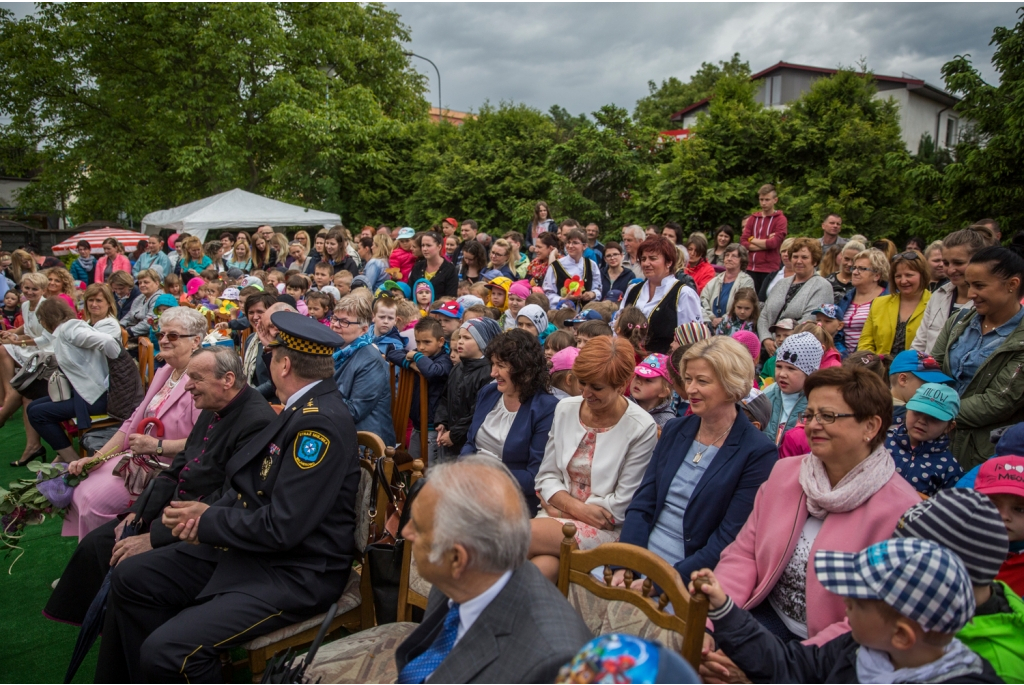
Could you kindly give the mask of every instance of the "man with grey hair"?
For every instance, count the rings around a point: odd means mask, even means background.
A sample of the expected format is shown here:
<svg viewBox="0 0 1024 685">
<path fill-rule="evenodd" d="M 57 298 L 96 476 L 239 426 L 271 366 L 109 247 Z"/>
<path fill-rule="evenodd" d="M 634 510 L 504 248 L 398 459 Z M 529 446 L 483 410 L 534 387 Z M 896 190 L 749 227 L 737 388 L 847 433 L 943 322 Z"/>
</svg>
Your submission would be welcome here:
<svg viewBox="0 0 1024 685">
<path fill-rule="evenodd" d="M 410 520 L 403 532 L 422 577 L 433 585 L 423 621 L 396 650 L 396 661 L 402 683 L 438 682 L 443 683 L 494 682 L 536 683 L 553 682 L 558 671 L 592 636 L 584 622 L 552 583 L 531 563 L 526 562 L 530 541 L 529 513 L 518 484 L 500 460 L 474 454 L 454 463 L 433 464 L 425 484 L 413 501 Z"/>
<path fill-rule="evenodd" d="M 622 266 L 631 269 L 637 278 L 643 278 L 643 276 L 637 256 L 637 250 L 640 244 L 646 237 L 644 229 L 638 225 L 635 224 L 626 226 L 622 230 L 622 245 L 625 251 L 622 262 Z"/>
<path fill-rule="evenodd" d="M 276 418 L 276 414 L 258 392 L 245 384 L 238 355 L 232 348 L 216 346 L 196 350 L 187 364 L 185 391 L 191 394 L 200 413 L 182 451 L 177 454 L 169 467 L 158 474 L 129 509 L 115 520 L 92 531 L 80 542 L 61 577 L 44 610 L 44 616 L 71 623 L 81 623 L 91 602 L 110 568 L 137 554 L 178 542 L 161 520 L 162 511 L 173 501 L 216 500 L 225 488 L 225 470 L 228 460 L 243 446 Z M 141 531 L 135 535 L 120 540 L 123 527 L 136 519 L 141 522 Z"/>
</svg>

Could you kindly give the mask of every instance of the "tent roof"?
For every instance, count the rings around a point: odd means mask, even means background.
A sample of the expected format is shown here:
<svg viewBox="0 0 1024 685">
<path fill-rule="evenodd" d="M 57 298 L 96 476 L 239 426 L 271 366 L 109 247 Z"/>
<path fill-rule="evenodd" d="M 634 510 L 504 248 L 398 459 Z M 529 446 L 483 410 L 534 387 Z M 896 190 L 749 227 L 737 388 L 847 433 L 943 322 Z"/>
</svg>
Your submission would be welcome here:
<svg viewBox="0 0 1024 685">
<path fill-rule="evenodd" d="M 329 226 L 340 223 L 340 215 L 305 208 L 264 197 L 237 188 L 226 192 L 170 209 L 157 211 L 147 214 L 142 221 L 142 232 L 149 234 L 155 234 L 164 229 L 196 235 L 205 240 L 206 231 L 221 229 L 256 228 L 262 225 L 279 226 Z"/>
</svg>

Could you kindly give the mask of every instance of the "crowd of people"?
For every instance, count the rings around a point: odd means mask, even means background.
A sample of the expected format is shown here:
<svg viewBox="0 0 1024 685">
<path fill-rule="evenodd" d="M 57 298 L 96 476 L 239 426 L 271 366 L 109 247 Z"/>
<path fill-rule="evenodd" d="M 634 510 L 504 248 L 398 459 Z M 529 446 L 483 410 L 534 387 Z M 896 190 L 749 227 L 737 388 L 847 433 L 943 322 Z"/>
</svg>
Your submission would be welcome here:
<svg viewBox="0 0 1024 685">
<path fill-rule="evenodd" d="M 130 255 L 113 239 L 96 259 L 84 243 L 72 264 L 43 269 L 14 253 L 0 332 L 1 425 L 23 405 L 27 439 L 19 466 L 52 450 L 72 474 L 91 473 L 74 491 L 63 532 L 80 540 L 43 613 L 56 620 L 80 623 L 109 566 L 115 569 L 96 678 L 107 680 L 216 680 L 220 652 L 326 609 L 344 588 L 352 564 L 358 468 L 355 432 L 369 431 L 426 463 L 426 485 L 415 498 L 406 532 L 419 573 L 434 587 L 424 621 L 397 651 L 400 682 L 550 682 L 592 635 L 554 589 L 564 524 L 572 522 L 580 549 L 621 541 L 651 550 L 710 600 L 701 677 L 718 682 L 1021 682 L 1024 675 L 1024 318 L 1024 233 L 1004 247 L 997 222 L 983 219 L 932 244 L 843 235 L 840 215 L 824 217 L 820 236 L 792 237 L 773 186 L 757 191 L 760 208 L 739 223 L 685 236 L 680 224 L 623 227 L 606 243 L 597 224 L 555 219 L 542 201 L 525 229 L 492 236 L 472 220 L 445 219 L 428 231 L 382 226 L 284 234 L 266 226 L 202 243 L 193 236 L 150 237 Z M 140 486 L 114 458 L 90 470 L 90 457 L 79 458 L 62 426 L 73 418 L 82 432 L 125 391 L 112 365 L 145 337 L 158 349 L 159 366 L 145 394 L 94 449 L 145 457 L 161 464 Z M 549 626 L 515 642 L 493 664 L 473 662 L 481 631 L 501 631 L 498 611 Z M 415 374 L 409 419 L 391 416 L 394 376 Z M 55 400 L 46 360 L 53 356 L 71 397 Z M 210 329 L 232 337 L 238 348 L 202 345 Z M 164 427 L 159 438 L 142 427 L 155 417 Z M 619 570 L 613 585 L 644 584 Z"/>
</svg>

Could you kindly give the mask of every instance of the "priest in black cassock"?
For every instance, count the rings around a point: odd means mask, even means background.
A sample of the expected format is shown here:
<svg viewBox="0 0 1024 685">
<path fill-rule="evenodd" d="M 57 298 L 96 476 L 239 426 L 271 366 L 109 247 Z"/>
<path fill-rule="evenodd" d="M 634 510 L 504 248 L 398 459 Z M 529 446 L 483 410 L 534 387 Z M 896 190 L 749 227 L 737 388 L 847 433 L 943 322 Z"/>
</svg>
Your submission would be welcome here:
<svg viewBox="0 0 1024 685">
<path fill-rule="evenodd" d="M 135 503 L 119 518 L 92 531 L 81 541 L 56 586 L 43 612 L 47 618 L 80 625 L 109 568 L 131 556 L 179 541 L 161 521 L 163 510 L 172 501 L 216 501 L 225 489 L 225 468 L 229 459 L 255 435 L 265 428 L 277 415 L 260 393 L 246 384 L 239 356 L 231 347 L 215 346 L 198 350 L 188 364 L 186 390 L 192 394 L 196 407 L 202 411 L 181 452 L 176 455 L 170 467 L 156 476 Z M 142 532 L 118 542 L 123 526 L 137 518 L 142 521 Z"/>
</svg>

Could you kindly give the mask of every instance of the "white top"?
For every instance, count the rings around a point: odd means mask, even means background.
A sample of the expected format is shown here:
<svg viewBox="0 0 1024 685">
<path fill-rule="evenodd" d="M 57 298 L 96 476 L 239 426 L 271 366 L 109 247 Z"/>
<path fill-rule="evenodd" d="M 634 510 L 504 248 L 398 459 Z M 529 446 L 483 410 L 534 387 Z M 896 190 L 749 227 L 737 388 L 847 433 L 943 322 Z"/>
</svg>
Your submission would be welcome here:
<svg viewBox="0 0 1024 685">
<path fill-rule="evenodd" d="M 553 308 L 559 300 L 563 299 L 560 293 L 563 284 L 557 284 L 553 266 L 548 266 L 543 283 L 543 290 Z M 576 276 L 584 279 L 584 270 L 585 256 L 576 262 L 568 255 L 557 260 L 562 266 L 570 278 Z M 602 297 L 602 277 L 597 264 L 594 260 L 590 260 L 590 266 L 592 277 L 592 288 L 590 292 L 595 292 L 595 300 L 599 301 Z"/>
<path fill-rule="evenodd" d="M 53 353 L 52 338 L 51 334 L 44 329 L 38 319 L 37 314 L 38 308 L 46 299 L 40 296 L 34 311 L 29 309 L 30 302 L 26 301 L 22 303 L 22 313 L 24 324 L 23 334 L 32 337 L 38 350 L 45 353 Z"/>
<path fill-rule="evenodd" d="M 640 484 L 657 442 L 657 427 L 651 415 L 636 404 L 629 401 L 625 412 L 617 424 L 605 432 L 597 433 L 591 472 L 591 494 L 585 503 L 599 506 L 612 513 L 617 526 L 622 523 L 633 495 Z M 542 463 L 535 480 L 535 486 L 545 500 L 550 501 L 555 494 L 562 491 L 568 492 L 569 476 L 566 468 L 587 431 L 579 420 L 583 397 L 571 397 L 562 400 L 557 404 Z"/>
<path fill-rule="evenodd" d="M 111 316 L 107 316 L 92 325 L 93 329 L 106 334 L 120 342 L 121 338 L 121 327 L 117 319 Z"/>
<path fill-rule="evenodd" d="M 109 373 L 107 359 L 115 359 L 120 353 L 120 337 L 116 340 L 111 336 L 97 330 L 82 320 L 72 319 L 59 325 L 54 332 L 52 338 L 53 351 L 60 369 L 67 377 L 75 392 L 91 405 L 107 390 Z"/>
<path fill-rule="evenodd" d="M 518 412 L 512 412 L 506 408 L 503 396 L 499 396 L 494 408 L 488 413 L 477 432 L 475 443 L 477 448 L 477 453 L 501 459 L 503 447 Z"/>
<path fill-rule="evenodd" d="M 627 289 L 627 293 L 623 300 L 625 302 L 633 288 L 642 288 L 633 306 L 640 308 L 644 315 L 649 317 L 651 313 L 661 302 L 677 282 L 675 276 L 669 275 L 662 281 L 661 285 L 655 288 L 653 297 L 650 296 L 650 289 L 645 281 L 634 285 Z M 699 296 L 692 288 L 682 287 L 677 302 L 677 326 L 689 322 L 698 322 L 703 320 Z"/>
<path fill-rule="evenodd" d="M 805 523 L 792 556 L 775 586 L 768 597 L 770 605 L 791 632 L 803 639 L 808 639 L 806 604 L 806 582 L 813 544 L 823 525 L 823 520 L 809 515 Z"/>
</svg>

